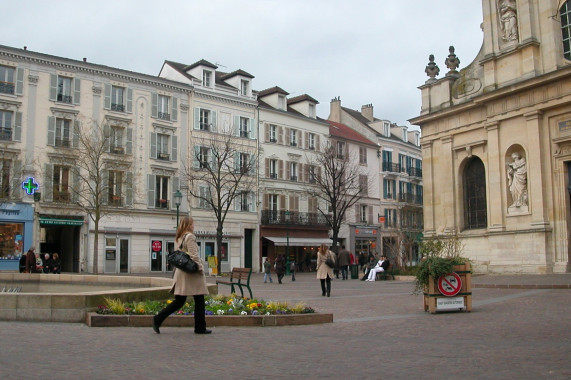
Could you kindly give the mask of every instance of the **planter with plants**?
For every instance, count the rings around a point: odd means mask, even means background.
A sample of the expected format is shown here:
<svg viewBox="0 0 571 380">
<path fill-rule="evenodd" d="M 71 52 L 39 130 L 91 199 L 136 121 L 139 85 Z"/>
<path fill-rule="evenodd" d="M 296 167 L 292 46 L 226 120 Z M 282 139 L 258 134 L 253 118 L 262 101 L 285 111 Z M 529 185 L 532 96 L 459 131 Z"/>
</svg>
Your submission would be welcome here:
<svg viewBox="0 0 571 380">
<path fill-rule="evenodd" d="M 423 293 L 424 310 L 433 313 L 437 311 L 462 310 L 471 311 L 471 268 L 469 259 L 462 256 L 463 244 L 456 233 L 442 237 L 424 240 L 421 244 L 421 250 L 424 257 L 418 266 L 415 278 L 415 294 Z"/>
</svg>

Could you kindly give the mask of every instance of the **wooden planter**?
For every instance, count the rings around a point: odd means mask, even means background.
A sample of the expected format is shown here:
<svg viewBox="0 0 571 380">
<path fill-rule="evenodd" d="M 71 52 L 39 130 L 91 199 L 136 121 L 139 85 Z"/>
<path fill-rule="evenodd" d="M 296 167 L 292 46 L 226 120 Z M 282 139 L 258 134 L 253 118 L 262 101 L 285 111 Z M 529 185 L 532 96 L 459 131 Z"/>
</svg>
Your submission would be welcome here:
<svg viewBox="0 0 571 380">
<path fill-rule="evenodd" d="M 445 311 L 464 310 L 470 312 L 472 308 L 471 277 L 470 268 L 470 263 L 459 265 L 454 265 L 453 270 L 456 275 L 460 278 L 461 286 L 453 281 L 449 281 L 441 280 L 440 283 L 444 284 L 448 284 L 448 289 L 453 289 L 452 293 L 458 290 L 458 293 L 453 295 L 445 294 L 441 291 L 439 284 L 439 280 L 432 277 L 429 278 L 428 288 L 425 288 L 423 300 L 424 311 L 428 311 L 432 313 L 439 311 Z"/>
</svg>

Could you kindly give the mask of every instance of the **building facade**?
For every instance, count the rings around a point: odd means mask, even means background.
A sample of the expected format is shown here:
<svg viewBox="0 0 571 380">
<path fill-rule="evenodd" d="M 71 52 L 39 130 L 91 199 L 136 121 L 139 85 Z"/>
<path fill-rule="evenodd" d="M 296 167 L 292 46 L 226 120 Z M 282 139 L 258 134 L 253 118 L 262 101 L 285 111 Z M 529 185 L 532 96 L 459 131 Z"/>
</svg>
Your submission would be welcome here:
<svg viewBox="0 0 571 380">
<path fill-rule="evenodd" d="M 421 114 L 410 122 L 421 126 L 424 169 L 424 232 L 426 237 L 435 237 L 457 232 L 465 245 L 464 254 L 472 260 L 475 270 L 483 272 L 522 273 L 569 273 L 571 214 L 570 198 L 571 126 L 571 55 L 570 51 L 571 1 L 543 0 L 483 0 L 483 45 L 475 60 L 462 70 L 457 70 L 459 62 L 452 46 L 444 62 L 449 71 L 438 79 L 439 69 L 431 54 L 426 70 L 429 80 L 421 86 L 422 100 Z"/>
</svg>

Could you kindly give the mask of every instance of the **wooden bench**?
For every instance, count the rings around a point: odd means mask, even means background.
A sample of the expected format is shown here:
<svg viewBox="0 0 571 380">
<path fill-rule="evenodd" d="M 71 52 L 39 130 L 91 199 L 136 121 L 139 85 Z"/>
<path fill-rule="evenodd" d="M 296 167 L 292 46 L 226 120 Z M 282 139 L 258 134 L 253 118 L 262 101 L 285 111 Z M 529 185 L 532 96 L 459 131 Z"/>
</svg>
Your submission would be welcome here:
<svg viewBox="0 0 571 380">
<path fill-rule="evenodd" d="M 217 280 L 215 284 L 222 284 L 231 286 L 231 292 L 235 294 L 235 287 L 239 287 L 242 297 L 244 297 L 243 287 L 245 287 L 249 292 L 251 298 L 253 298 L 252 291 L 250 287 L 250 280 L 252 269 L 250 268 L 233 268 L 230 276 L 229 280 Z"/>
<path fill-rule="evenodd" d="M 379 280 L 385 280 L 390 279 L 391 275 L 394 281 L 394 275 L 392 270 L 393 268 L 393 264 L 391 263 L 390 262 L 388 268 L 384 272 L 380 272 L 376 273 L 376 277 L 374 278 L 378 281 Z"/>
</svg>

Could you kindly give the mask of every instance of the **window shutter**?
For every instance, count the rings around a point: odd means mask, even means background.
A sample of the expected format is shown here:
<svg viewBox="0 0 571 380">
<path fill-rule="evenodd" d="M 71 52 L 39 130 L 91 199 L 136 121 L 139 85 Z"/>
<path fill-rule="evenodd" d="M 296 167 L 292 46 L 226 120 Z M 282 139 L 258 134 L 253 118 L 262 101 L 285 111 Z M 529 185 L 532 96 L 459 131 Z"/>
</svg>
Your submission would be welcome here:
<svg viewBox="0 0 571 380">
<path fill-rule="evenodd" d="M 285 164 L 286 168 L 286 180 L 290 180 L 291 178 L 291 163 L 288 161 L 287 160 Z"/>
<path fill-rule="evenodd" d="M 48 120 L 48 127 L 47 144 L 50 146 L 55 146 L 55 121 L 56 121 L 55 117 L 49 115 Z"/>
<path fill-rule="evenodd" d="M 126 112 L 128 113 L 132 113 L 132 106 L 133 90 L 129 88 L 127 88 L 127 93 Z"/>
<path fill-rule="evenodd" d="M 111 85 L 108 84 L 104 84 L 104 109 L 105 109 L 109 110 L 111 107 Z"/>
<path fill-rule="evenodd" d="M 283 127 L 279 126 L 281 127 L 278 127 L 276 133 L 277 131 L 277 136 L 278 144 L 283 144 Z"/>
<path fill-rule="evenodd" d="M 49 97 L 50 101 L 57 101 L 57 75 L 53 74 L 50 74 L 50 88 Z"/>
<path fill-rule="evenodd" d="M 283 169 L 284 164 L 283 160 L 278 160 L 278 178 L 280 179 L 284 179 L 284 167 Z"/>
<path fill-rule="evenodd" d="M 250 212 L 255 212 L 256 210 L 256 202 L 255 193 L 253 192 L 249 192 L 248 195 L 248 207 Z"/>
<path fill-rule="evenodd" d="M 79 146 L 80 121 L 76 119 L 76 120 L 73 121 L 72 142 L 72 147 L 74 148 L 78 148 Z"/>
<path fill-rule="evenodd" d="M 22 121 L 22 113 L 20 112 L 15 112 L 15 116 L 14 133 L 12 137 L 13 142 L 14 141 L 21 141 Z"/>
<path fill-rule="evenodd" d="M 239 173 L 241 168 L 240 167 L 240 153 L 238 152 L 234 152 L 233 158 L 234 164 L 234 172 Z"/>
<path fill-rule="evenodd" d="M 291 142 L 290 128 L 284 128 L 285 130 L 285 144 L 289 146 Z"/>
<path fill-rule="evenodd" d="M 173 121 L 177 121 L 178 117 L 178 99 L 174 97 L 172 97 L 172 103 L 171 120 Z"/>
<path fill-rule="evenodd" d="M 44 164 L 44 180 L 43 199 L 46 201 L 51 202 L 53 199 L 53 164 Z"/>
<path fill-rule="evenodd" d="M 251 139 L 256 139 L 257 135 L 257 130 L 256 126 L 255 119 L 250 118 L 249 120 L 248 127 L 249 128 L 248 133 L 248 137 Z"/>
<path fill-rule="evenodd" d="M 212 125 L 212 131 L 215 132 L 217 131 L 217 115 L 216 111 L 211 111 Z"/>
<path fill-rule="evenodd" d="M 231 135 L 233 131 L 233 135 L 239 137 L 240 135 L 240 117 L 238 116 L 234 116 L 233 126 L 233 130 L 231 133 Z"/>
<path fill-rule="evenodd" d="M 21 194 L 21 189 L 23 176 L 22 169 L 22 164 L 20 160 L 12 160 L 13 165 L 12 176 L 12 181 L 11 185 L 12 187 L 10 196 L 13 198 L 19 199 Z"/>
<path fill-rule="evenodd" d="M 236 194 L 237 194 L 235 198 L 233 200 L 233 207 L 234 211 L 241 211 L 242 192 L 241 191 L 237 191 Z"/>
<path fill-rule="evenodd" d="M 155 159 L 157 158 L 157 134 L 152 132 L 150 135 L 150 158 Z"/>
<path fill-rule="evenodd" d="M 151 117 L 156 118 L 158 117 L 158 94 L 156 93 L 152 93 L 151 96 Z"/>
<path fill-rule="evenodd" d="M 74 81 L 74 89 L 73 104 L 79 105 L 80 104 L 81 84 L 81 80 L 77 78 L 75 78 Z"/>
<path fill-rule="evenodd" d="M 286 208 L 285 199 L 286 201 L 285 195 L 280 195 L 279 198 L 279 209 L 281 210 L 285 210 Z"/>
<path fill-rule="evenodd" d="M 372 206 L 368 206 L 368 223 L 371 224 L 373 223 L 373 208 Z"/>
<path fill-rule="evenodd" d="M 24 69 L 22 68 L 17 68 L 16 71 L 16 83 L 15 94 L 18 95 L 23 95 L 24 74 Z"/>
<path fill-rule="evenodd" d="M 173 187 L 172 185 L 172 190 L 171 195 L 172 193 L 171 200 L 171 209 L 176 209 L 175 199 L 175 195 L 177 191 L 180 187 L 180 181 L 178 177 L 174 176 L 172 178 L 171 176 Z"/>
<path fill-rule="evenodd" d="M 147 201 L 148 203 L 148 207 L 155 207 L 155 188 L 156 176 L 151 174 L 147 174 L 147 193 L 148 197 Z"/>
<path fill-rule="evenodd" d="M 270 125 L 266 124 L 265 125 L 265 142 L 269 142 L 270 140 Z"/>
<path fill-rule="evenodd" d="M 362 221 L 360 213 L 360 206 L 359 204 L 355 204 L 355 221 L 358 223 Z"/>
<path fill-rule="evenodd" d="M 298 182 L 304 182 L 304 165 L 301 163 L 299 163 L 298 166 L 297 176 L 298 178 Z"/>
<path fill-rule="evenodd" d="M 264 194 L 263 205 L 264 210 L 268 210 L 269 208 L 269 196 L 271 195 L 267 194 Z"/>
<path fill-rule="evenodd" d="M 200 129 L 200 110 L 199 108 L 195 108 L 194 111 L 194 124 L 193 129 L 196 130 Z"/>
<path fill-rule="evenodd" d="M 177 161 L 177 154 L 178 146 L 177 148 L 178 143 L 177 140 L 178 140 L 176 135 L 173 135 L 171 138 L 171 161 Z"/>
<path fill-rule="evenodd" d="M 249 166 L 250 164 L 249 173 L 250 175 L 254 175 L 257 173 L 256 160 L 256 156 L 252 154 L 250 154 L 249 157 Z"/>
<path fill-rule="evenodd" d="M 106 169 L 102 171 L 101 176 L 101 182 L 102 180 L 101 186 L 103 190 L 102 193 L 101 204 L 106 205 L 108 204 L 110 190 L 109 185 L 109 170 Z"/>
<path fill-rule="evenodd" d="M 389 226 L 391 225 L 391 221 L 388 218 L 388 209 L 384 209 L 385 225 L 385 226 Z"/>
<path fill-rule="evenodd" d="M 393 187 L 393 195 L 392 199 L 396 199 L 396 181 L 392 181 Z"/>
<path fill-rule="evenodd" d="M 103 128 L 105 129 L 103 130 L 104 136 L 104 151 L 109 152 L 110 152 L 110 139 L 111 135 L 110 126 L 107 124 L 105 124 Z"/>
<path fill-rule="evenodd" d="M 316 134 L 315 137 L 315 148 L 318 152 L 320 149 L 320 142 L 319 135 Z"/>
<path fill-rule="evenodd" d="M 125 150 L 126 154 L 132 155 L 133 135 L 133 128 L 127 128 L 126 131 L 127 132 L 126 135 Z"/>
<path fill-rule="evenodd" d="M 200 151 L 200 147 L 198 146 L 194 146 L 193 164 L 193 168 L 195 169 L 199 169 L 200 168 L 199 157 Z"/>
<path fill-rule="evenodd" d="M 388 183 L 386 179 L 383 179 L 383 198 L 386 199 L 387 199 L 387 193 Z"/>
<path fill-rule="evenodd" d="M 266 158 L 265 161 L 265 177 L 268 178 L 270 177 L 270 159 Z"/>
<path fill-rule="evenodd" d="M 126 187 L 125 205 L 130 206 L 132 206 L 133 202 L 133 173 L 129 171 L 129 172 L 126 173 L 126 180 L 125 189 Z"/>
<path fill-rule="evenodd" d="M 306 132 L 304 133 L 305 137 L 305 146 L 308 150 L 309 146 L 309 137 L 310 133 L 308 132 Z"/>
</svg>

